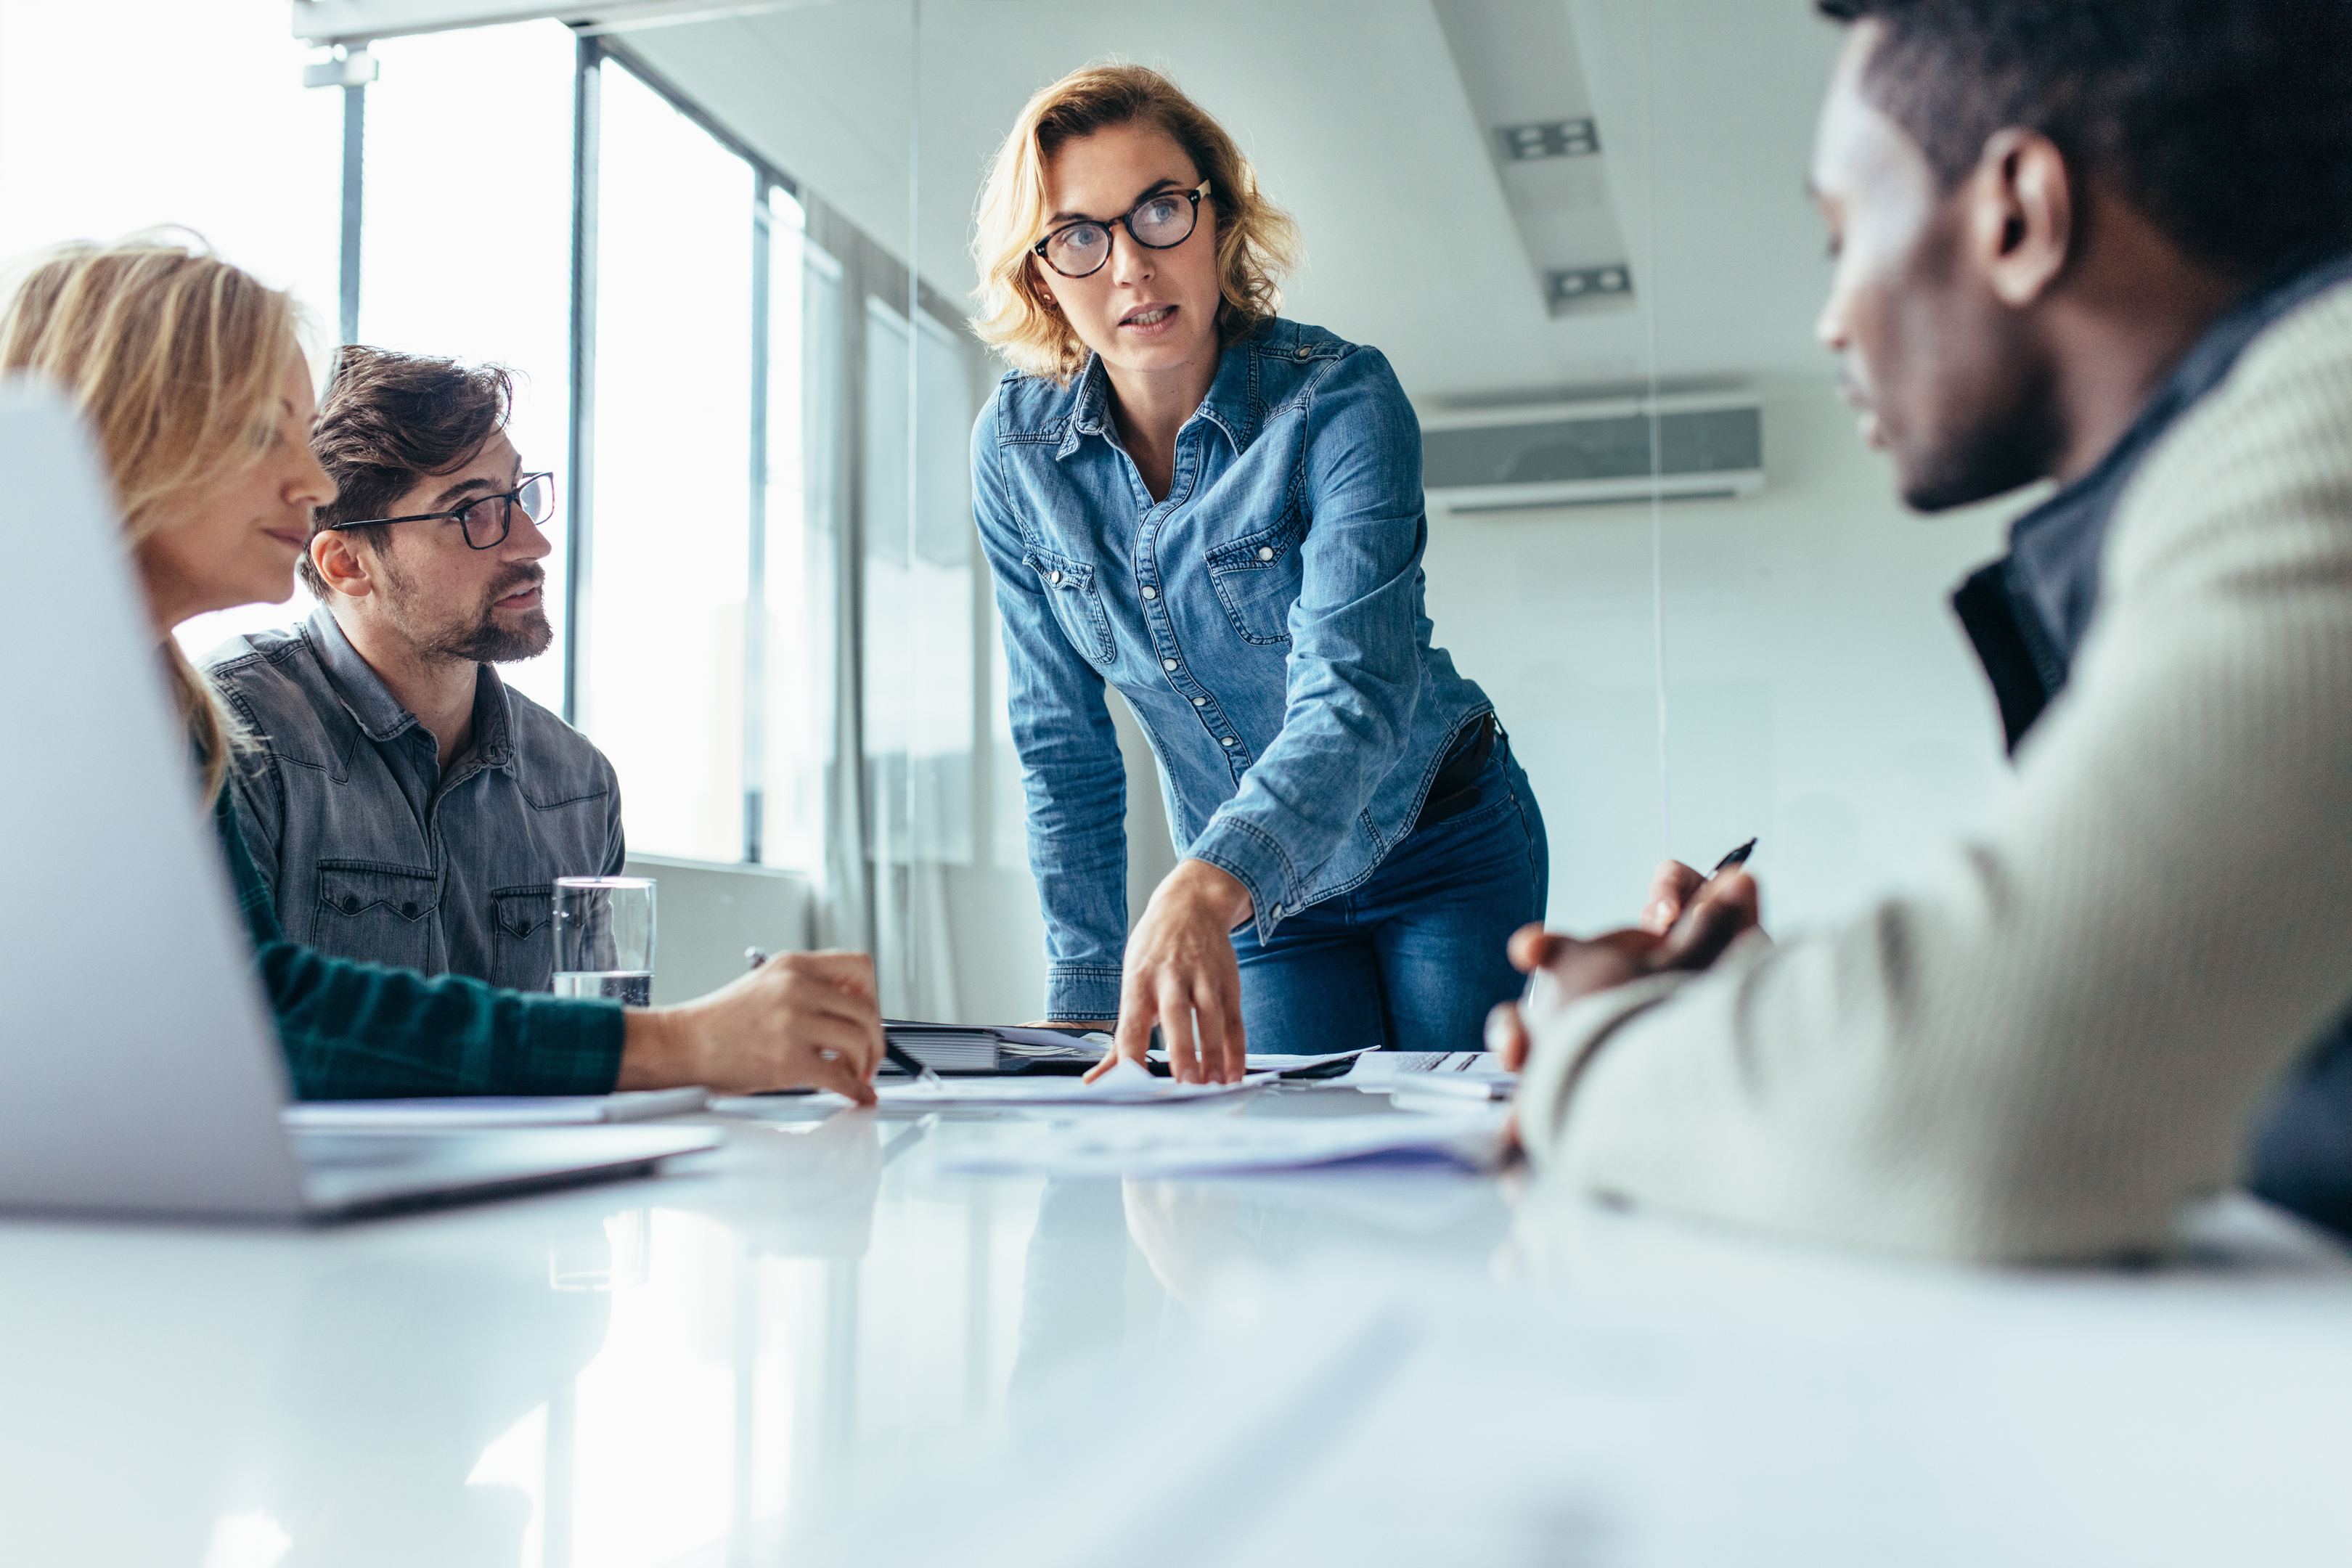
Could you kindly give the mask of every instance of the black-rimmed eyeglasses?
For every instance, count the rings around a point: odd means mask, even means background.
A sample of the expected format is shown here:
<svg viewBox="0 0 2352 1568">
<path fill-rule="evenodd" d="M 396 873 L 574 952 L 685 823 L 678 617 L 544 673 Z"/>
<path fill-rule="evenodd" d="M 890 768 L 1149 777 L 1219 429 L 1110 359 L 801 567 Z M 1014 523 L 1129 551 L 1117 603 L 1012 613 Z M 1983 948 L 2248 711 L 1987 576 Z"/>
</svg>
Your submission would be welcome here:
<svg viewBox="0 0 2352 1568">
<path fill-rule="evenodd" d="M 509 537 L 514 508 L 519 507 L 533 524 L 543 522 L 551 515 L 553 496 L 551 473 L 524 475 L 519 487 L 511 491 L 472 499 L 455 508 L 437 512 L 348 521 L 323 525 L 326 530 L 335 531 L 419 521 L 446 520 L 457 522 L 469 548 L 478 551 L 498 547 Z"/>
<path fill-rule="evenodd" d="M 1123 226 L 1137 245 L 1152 249 L 1169 249 L 1187 240 L 1196 226 L 1198 206 L 1211 186 L 1206 179 L 1192 190 L 1167 192 L 1146 197 L 1123 216 L 1108 220 L 1080 219 L 1051 231 L 1032 248 L 1059 274 L 1075 279 L 1090 276 L 1106 265 L 1111 254 L 1111 228 Z"/>
</svg>

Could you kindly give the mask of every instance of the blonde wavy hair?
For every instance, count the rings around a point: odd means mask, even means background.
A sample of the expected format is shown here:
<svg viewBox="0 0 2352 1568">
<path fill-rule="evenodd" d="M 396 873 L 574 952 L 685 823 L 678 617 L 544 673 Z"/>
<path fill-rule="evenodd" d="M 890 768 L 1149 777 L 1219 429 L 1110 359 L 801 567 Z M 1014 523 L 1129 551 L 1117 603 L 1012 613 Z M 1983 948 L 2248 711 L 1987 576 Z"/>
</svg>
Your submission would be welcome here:
<svg viewBox="0 0 2352 1568">
<path fill-rule="evenodd" d="M 1221 345 L 1239 341 L 1276 314 L 1281 301 L 1279 279 L 1303 258 L 1295 220 L 1262 195 L 1255 169 L 1228 133 L 1163 74 L 1144 66 L 1112 63 L 1085 67 L 1042 89 L 1030 100 L 998 153 L 976 208 L 972 251 L 981 279 L 972 296 L 980 304 L 969 325 L 1013 368 L 1066 385 L 1084 366 L 1088 352 L 1056 308 L 1032 262 L 1049 212 L 1045 169 L 1066 143 L 1105 129 L 1140 122 L 1160 129 L 1181 148 L 1208 184 L 1216 223 L 1217 261 L 1223 299 L 1218 316 Z"/>
<path fill-rule="evenodd" d="M 45 376 L 76 404 L 100 447 L 131 548 L 173 525 L 180 503 L 240 476 L 262 460 L 288 355 L 299 352 L 302 318 L 290 294 L 268 288 L 205 248 L 155 232 L 105 245 L 84 242 L 59 247 L 34 263 L 0 311 L 0 372 L 30 371 Z M 168 633 L 163 639 L 168 668 L 203 773 L 205 802 L 215 800 L 242 735 L 208 682 Z"/>
</svg>

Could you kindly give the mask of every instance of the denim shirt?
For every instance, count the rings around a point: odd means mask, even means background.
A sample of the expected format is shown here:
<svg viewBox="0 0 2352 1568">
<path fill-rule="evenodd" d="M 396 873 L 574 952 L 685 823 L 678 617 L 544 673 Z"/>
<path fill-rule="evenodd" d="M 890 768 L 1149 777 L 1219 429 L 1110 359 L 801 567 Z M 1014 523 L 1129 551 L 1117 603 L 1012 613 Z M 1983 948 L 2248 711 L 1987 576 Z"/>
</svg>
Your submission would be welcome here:
<svg viewBox="0 0 2352 1568">
<path fill-rule="evenodd" d="M 1261 938 L 1297 910 L 1360 885 L 1410 831 L 1450 742 L 1492 704 L 1432 641 L 1421 566 L 1427 536 L 1418 421 L 1383 356 L 1316 328 L 1277 320 L 1225 350 L 1206 399 L 1178 433 L 1170 491 L 1155 504 L 1118 439 L 1097 360 L 1067 386 L 1008 374 L 974 426 L 975 519 L 993 571 L 1010 668 L 1009 709 L 1026 788 L 1030 851 L 1047 927 L 1049 1016 L 1101 1019 L 1116 1015 L 1127 922 L 1123 770 L 1102 687 L 1115 684 L 1140 720 L 1159 763 L 1165 812 L 1179 853 L 1224 868 L 1249 889 Z"/>
<path fill-rule="evenodd" d="M 618 784 L 608 761 L 583 735 L 502 682 L 492 667 L 479 666 L 471 744 L 442 773 L 436 738 L 404 710 L 322 606 L 302 626 L 237 637 L 207 658 L 213 682 L 264 747 L 236 771 L 236 805 L 242 834 L 288 939 L 323 953 L 435 974 L 459 973 L 520 991 L 546 991 L 552 973 L 551 884 L 555 877 L 617 874 L 625 858 Z"/>
</svg>

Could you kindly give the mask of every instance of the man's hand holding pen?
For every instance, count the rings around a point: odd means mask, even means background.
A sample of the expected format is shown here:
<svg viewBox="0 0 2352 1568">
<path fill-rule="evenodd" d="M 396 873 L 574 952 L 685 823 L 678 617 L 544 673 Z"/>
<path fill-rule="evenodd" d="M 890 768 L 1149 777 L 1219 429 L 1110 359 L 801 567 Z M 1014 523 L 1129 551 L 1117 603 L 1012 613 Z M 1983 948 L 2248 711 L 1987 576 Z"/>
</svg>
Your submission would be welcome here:
<svg viewBox="0 0 2352 1568">
<path fill-rule="evenodd" d="M 1740 937 L 1761 931 L 1757 883 L 1742 868 L 1756 841 L 1751 839 L 1720 862 L 1713 874 L 1703 876 L 1677 860 L 1661 863 L 1643 908 L 1642 923 L 1587 940 L 1549 931 L 1538 923 L 1523 927 L 1510 940 L 1509 953 L 1514 965 L 1531 978 L 1521 1000 L 1498 1004 L 1489 1015 L 1486 1041 L 1508 1071 L 1525 1069 L 1534 1033 L 1580 998 L 1662 973 L 1706 971 Z M 1516 1145 L 1516 1122 L 1508 1138 Z"/>
</svg>

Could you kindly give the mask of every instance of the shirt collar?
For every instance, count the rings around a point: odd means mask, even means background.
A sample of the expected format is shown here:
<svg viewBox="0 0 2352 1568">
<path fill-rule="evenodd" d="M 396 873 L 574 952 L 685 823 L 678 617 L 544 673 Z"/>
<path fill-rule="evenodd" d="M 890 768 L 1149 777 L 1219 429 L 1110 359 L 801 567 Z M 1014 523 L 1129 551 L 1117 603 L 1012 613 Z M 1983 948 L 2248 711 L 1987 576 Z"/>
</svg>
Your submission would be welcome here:
<svg viewBox="0 0 2352 1568">
<path fill-rule="evenodd" d="M 1244 451 L 1254 432 L 1247 416 L 1255 402 L 1251 396 L 1252 368 L 1246 342 L 1229 345 L 1222 352 L 1218 371 L 1194 417 L 1204 418 L 1224 433 L 1237 454 Z M 1083 436 L 1108 436 L 1108 379 L 1098 355 L 1090 354 L 1075 385 L 1072 409 L 1066 433 L 1055 454 L 1057 461 L 1076 451 Z"/>
<path fill-rule="evenodd" d="M 415 717 L 405 710 L 352 643 L 325 605 L 314 609 L 305 630 L 340 700 L 371 741 L 387 743 L 419 724 Z M 502 680 L 493 666 L 478 663 L 470 753 L 482 767 L 513 771 L 511 704 Z"/>
<path fill-rule="evenodd" d="M 1098 356 L 1090 353 L 1075 384 L 1072 410 L 1063 439 L 1055 453 L 1057 461 L 1077 451 L 1082 436 L 1104 434 L 1108 417 L 1108 381 Z"/>
<path fill-rule="evenodd" d="M 341 700 L 371 740 L 381 742 L 393 740 L 417 723 L 352 645 L 325 605 L 317 606 L 306 624 L 306 633 Z"/>
<path fill-rule="evenodd" d="M 487 663 L 478 664 L 478 683 L 473 721 L 472 752 L 483 768 L 514 772 L 514 748 L 512 742 L 511 705 L 506 688 L 495 667 Z"/>
</svg>

